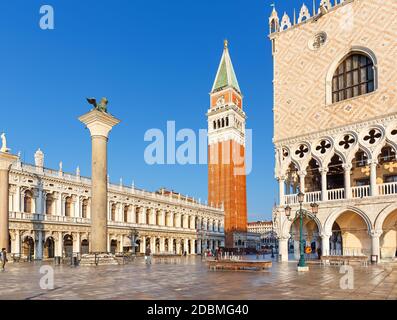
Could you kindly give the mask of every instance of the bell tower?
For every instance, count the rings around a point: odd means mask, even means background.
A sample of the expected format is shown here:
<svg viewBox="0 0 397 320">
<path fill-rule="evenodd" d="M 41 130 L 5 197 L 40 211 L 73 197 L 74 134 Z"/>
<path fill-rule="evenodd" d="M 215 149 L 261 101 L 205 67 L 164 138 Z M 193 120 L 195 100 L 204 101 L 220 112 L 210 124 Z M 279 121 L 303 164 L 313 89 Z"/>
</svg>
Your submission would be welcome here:
<svg viewBox="0 0 397 320">
<path fill-rule="evenodd" d="M 245 151 L 245 126 L 246 116 L 243 110 L 243 98 L 232 63 L 229 53 L 228 42 L 225 39 L 223 53 L 210 95 L 210 108 L 207 113 L 208 121 L 208 156 L 209 160 L 208 171 L 208 202 L 217 205 L 223 205 L 225 212 L 225 232 L 227 248 L 242 248 L 246 246 L 247 219 L 246 188 Z"/>
</svg>

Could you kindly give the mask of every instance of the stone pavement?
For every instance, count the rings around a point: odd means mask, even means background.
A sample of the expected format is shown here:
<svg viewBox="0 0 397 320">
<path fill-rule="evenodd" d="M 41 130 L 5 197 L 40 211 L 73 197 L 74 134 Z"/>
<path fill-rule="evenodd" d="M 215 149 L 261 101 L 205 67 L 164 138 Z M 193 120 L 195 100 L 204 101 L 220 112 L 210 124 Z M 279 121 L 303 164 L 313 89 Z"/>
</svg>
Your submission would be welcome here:
<svg viewBox="0 0 397 320">
<path fill-rule="evenodd" d="M 354 289 L 340 289 L 340 279 L 345 275 L 339 273 L 339 267 L 333 266 L 322 267 L 312 264 L 308 273 L 297 273 L 295 262 L 283 263 L 274 262 L 271 270 L 262 272 L 246 271 L 209 271 L 199 257 L 179 257 L 177 258 L 154 258 L 152 266 L 145 265 L 143 259 L 139 258 L 132 264 L 120 266 L 86 267 L 54 266 L 55 277 L 53 290 L 44 290 L 40 288 L 39 283 L 41 277 L 40 270 L 41 263 L 9 263 L 5 272 L 0 272 L 0 280 L 1 286 L 0 299 L 142 299 L 184 299 L 188 300 L 215 299 L 260 299 L 392 299 L 397 300 L 397 263 L 366 267 L 354 266 Z"/>
</svg>

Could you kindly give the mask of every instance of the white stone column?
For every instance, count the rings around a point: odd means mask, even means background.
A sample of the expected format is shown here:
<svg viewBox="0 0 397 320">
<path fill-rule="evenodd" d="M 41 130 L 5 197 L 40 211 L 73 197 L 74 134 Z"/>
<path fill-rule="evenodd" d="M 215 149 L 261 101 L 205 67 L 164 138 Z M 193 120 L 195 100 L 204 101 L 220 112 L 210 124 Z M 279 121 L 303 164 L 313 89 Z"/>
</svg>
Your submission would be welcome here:
<svg viewBox="0 0 397 320">
<path fill-rule="evenodd" d="M 166 226 L 166 214 L 164 210 L 160 210 L 160 225 L 162 226 Z"/>
<path fill-rule="evenodd" d="M 73 253 L 80 253 L 81 243 L 81 237 L 79 232 L 77 232 L 72 234 L 73 240 Z"/>
<path fill-rule="evenodd" d="M 162 255 L 165 251 L 165 239 L 166 238 L 162 237 L 160 239 L 160 253 L 162 253 Z"/>
<path fill-rule="evenodd" d="M 105 252 L 107 249 L 107 245 L 106 241 L 107 237 L 107 210 L 108 192 L 107 169 L 107 150 L 108 136 L 113 126 L 117 125 L 120 121 L 109 114 L 94 109 L 79 118 L 80 121 L 85 124 L 90 131 L 92 143 L 92 185 L 91 192 L 92 196 L 91 207 L 92 207 L 91 214 L 91 228 L 92 250 L 95 252 Z"/>
<path fill-rule="evenodd" d="M 168 252 L 170 253 L 174 253 L 173 242 L 174 239 L 173 238 L 169 238 L 168 241 Z"/>
<path fill-rule="evenodd" d="M 43 245 L 44 247 L 43 238 L 43 234 L 42 230 L 36 230 L 35 233 L 35 251 L 34 249 L 35 259 L 38 260 L 42 260 L 43 258 Z"/>
<path fill-rule="evenodd" d="M 54 213 L 58 216 L 62 216 L 62 195 L 61 193 L 57 193 L 56 198 L 56 213 Z"/>
<path fill-rule="evenodd" d="M 141 240 L 140 243 L 140 253 L 145 253 L 146 245 L 146 238 L 145 236 L 141 236 L 140 239 Z"/>
<path fill-rule="evenodd" d="M 279 202 L 280 206 L 284 206 L 285 204 L 285 176 L 281 176 L 277 178 L 279 185 Z"/>
<path fill-rule="evenodd" d="M 380 236 L 382 235 L 383 231 L 384 230 L 373 230 L 370 232 L 371 240 L 371 255 L 375 255 L 378 257 L 378 261 L 380 261 L 381 256 L 380 255 Z"/>
<path fill-rule="evenodd" d="M 176 254 L 181 254 L 181 240 L 179 239 L 177 239 L 176 246 Z"/>
<path fill-rule="evenodd" d="M 13 207 L 15 212 L 21 212 L 20 202 L 21 200 L 21 195 L 20 186 L 16 186 L 15 195 L 13 201 L 14 199 L 14 203 Z"/>
<path fill-rule="evenodd" d="M 120 253 L 124 252 L 123 251 L 124 245 L 124 237 L 121 233 L 121 235 L 119 235 L 119 241 L 118 239 L 120 246 L 119 244 L 119 248 L 118 248 Z"/>
<path fill-rule="evenodd" d="M 40 188 L 39 188 L 35 190 L 36 198 L 36 208 L 35 213 L 38 214 L 42 215 L 44 213 L 43 210 L 43 190 Z"/>
<path fill-rule="evenodd" d="M 203 240 L 199 239 L 197 241 L 197 254 L 201 254 L 202 252 L 202 241 Z"/>
<path fill-rule="evenodd" d="M 15 239 L 12 244 L 13 244 L 13 247 L 11 251 L 14 255 L 15 254 L 19 255 L 21 252 L 20 247 L 21 249 L 21 243 L 20 230 L 15 230 Z"/>
<path fill-rule="evenodd" d="M 63 237 L 62 232 L 58 232 L 57 237 L 57 239 L 55 239 L 55 256 L 63 257 Z"/>
<path fill-rule="evenodd" d="M 191 239 L 190 242 L 191 250 L 190 254 L 196 255 L 194 254 L 196 254 L 195 239 Z"/>
<path fill-rule="evenodd" d="M 5 247 L 7 252 L 10 252 L 11 248 L 9 248 L 9 172 L 13 163 L 17 161 L 18 157 L 14 155 L 0 151 L 0 250 Z"/>
<path fill-rule="evenodd" d="M 111 243 L 110 234 L 107 234 L 106 241 L 106 252 L 110 253 L 111 251 Z"/>
<path fill-rule="evenodd" d="M 328 200 L 327 183 L 327 178 L 328 168 L 323 168 L 320 170 L 321 176 L 321 184 L 322 198 L 321 196 L 322 201 L 326 201 Z"/>
<path fill-rule="evenodd" d="M 280 237 L 278 238 L 279 244 L 279 254 L 281 257 L 281 261 L 287 261 L 289 260 L 288 255 L 288 241 L 289 237 Z"/>
<path fill-rule="evenodd" d="M 156 253 L 156 238 L 154 237 L 150 237 L 150 247 L 152 254 Z"/>
<path fill-rule="evenodd" d="M 323 233 L 322 235 L 321 233 L 321 246 L 322 256 L 329 256 L 330 254 L 329 250 L 330 248 L 330 235 L 328 234 Z"/>
<path fill-rule="evenodd" d="M 305 178 L 307 174 L 307 172 L 305 171 L 302 171 L 298 172 L 298 173 L 300 181 L 300 191 L 303 193 L 305 193 Z"/>
<path fill-rule="evenodd" d="M 350 164 L 345 164 L 343 165 L 344 171 L 345 190 L 345 197 L 346 199 L 350 199 L 352 198 L 351 181 L 351 173 L 352 165 Z"/>
<path fill-rule="evenodd" d="M 378 195 L 377 180 L 377 164 L 378 164 L 377 160 L 374 159 L 369 162 L 370 168 L 370 176 L 371 194 L 372 196 L 376 196 Z"/>
</svg>

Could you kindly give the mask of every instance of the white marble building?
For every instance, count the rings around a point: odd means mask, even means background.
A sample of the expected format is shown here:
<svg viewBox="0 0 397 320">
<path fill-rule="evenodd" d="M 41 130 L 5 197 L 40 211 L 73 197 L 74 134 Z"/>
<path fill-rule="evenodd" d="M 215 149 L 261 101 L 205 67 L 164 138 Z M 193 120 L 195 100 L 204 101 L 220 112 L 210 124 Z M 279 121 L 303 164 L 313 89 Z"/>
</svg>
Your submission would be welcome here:
<svg viewBox="0 0 397 320">
<path fill-rule="evenodd" d="M 59 170 L 44 169 L 44 154 L 39 149 L 35 154 L 35 165 L 26 164 L 19 161 L 11 166 L 9 184 L 9 225 L 11 254 L 24 257 L 30 256 L 35 259 L 51 258 L 55 256 L 69 256 L 73 254 L 90 252 L 90 207 L 91 179 L 80 176 L 78 167 L 75 174 L 63 173 L 61 163 Z M 200 254 L 204 248 L 216 248 L 224 245 L 224 209 L 207 206 L 192 198 L 164 190 L 157 192 L 149 192 L 132 187 L 120 185 L 108 184 L 108 252 L 118 253 L 132 250 L 133 242 L 139 244 L 135 251 L 143 253 L 146 246 L 150 245 L 152 252 L 156 254 Z M 138 231 L 138 236 L 131 236 Z"/>
</svg>

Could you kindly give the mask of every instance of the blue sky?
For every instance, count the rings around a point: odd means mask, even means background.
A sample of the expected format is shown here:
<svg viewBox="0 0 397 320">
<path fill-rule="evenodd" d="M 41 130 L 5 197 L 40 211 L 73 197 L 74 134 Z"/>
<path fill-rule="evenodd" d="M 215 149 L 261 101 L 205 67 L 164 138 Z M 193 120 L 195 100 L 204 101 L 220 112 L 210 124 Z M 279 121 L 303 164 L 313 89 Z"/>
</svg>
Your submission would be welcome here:
<svg viewBox="0 0 397 320">
<path fill-rule="evenodd" d="M 147 165 L 143 158 L 145 147 L 149 144 L 142 139 L 149 128 L 165 129 L 167 120 L 176 120 L 176 129 L 191 128 L 196 132 L 207 125 L 205 114 L 209 106 L 209 94 L 223 50 L 223 40 L 227 37 L 235 70 L 245 98 L 245 110 L 248 116 L 247 127 L 253 130 L 253 170 L 247 178 L 249 220 L 270 219 L 272 206 L 277 196 L 277 187 L 273 177 L 274 158 L 272 142 L 273 124 L 272 61 L 270 43 L 268 39 L 268 19 L 273 1 L 255 0 L 142 1 L 122 0 L 112 1 L 84 0 L 59 0 L 37 1 L 15 0 L 11 2 L 1 0 L 0 37 L 3 41 L 0 56 L 0 88 L 1 110 L 0 131 L 6 131 L 9 146 L 15 154 L 20 150 L 24 161 L 32 164 L 34 151 L 39 147 L 45 152 L 45 167 L 56 168 L 61 160 L 66 172 L 73 172 L 80 165 L 82 175 L 90 176 L 90 142 L 89 135 L 77 118 L 90 109 L 84 97 L 108 97 L 110 112 L 123 121 L 111 132 L 109 148 L 109 172 L 112 182 L 118 182 L 121 176 L 127 186 L 134 180 L 137 187 L 154 191 L 163 186 L 202 199 L 207 199 L 207 167 L 203 165 Z M 42 4 L 52 5 L 55 11 L 55 30 L 42 31 L 39 27 L 39 9 Z M 280 16 L 286 9 L 292 18 L 294 5 L 298 11 L 303 1 L 280 0 L 276 2 Z"/>
</svg>

